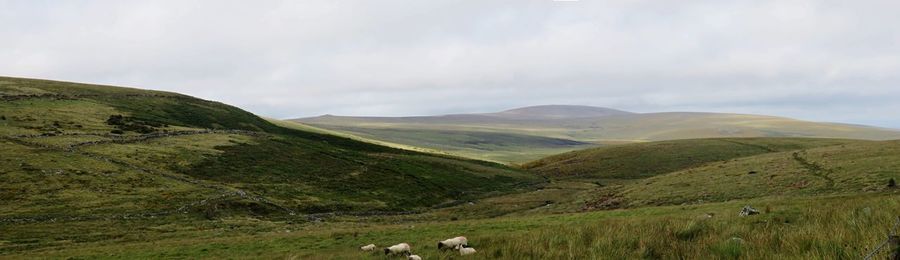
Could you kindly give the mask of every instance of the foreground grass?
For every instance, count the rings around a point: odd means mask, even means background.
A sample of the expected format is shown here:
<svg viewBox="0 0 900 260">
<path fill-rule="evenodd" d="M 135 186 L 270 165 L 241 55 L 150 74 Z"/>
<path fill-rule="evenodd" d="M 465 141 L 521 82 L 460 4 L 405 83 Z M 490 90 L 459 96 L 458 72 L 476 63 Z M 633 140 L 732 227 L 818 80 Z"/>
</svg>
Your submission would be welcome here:
<svg viewBox="0 0 900 260">
<path fill-rule="evenodd" d="M 784 258 L 829 259 L 859 258 L 883 239 L 900 212 L 900 198 L 895 192 L 852 196 L 790 198 L 778 197 L 688 206 L 653 207 L 584 213 L 507 217 L 480 220 L 413 222 L 390 224 L 391 220 L 304 224 L 242 220 L 226 220 L 156 224 L 167 227 L 165 231 L 153 226 L 132 230 L 133 241 L 106 240 L 95 242 L 65 244 L 0 256 L 8 258 L 214 258 L 335 259 L 383 259 L 381 255 L 358 252 L 357 246 L 372 243 L 382 246 L 402 242 L 411 243 L 414 253 L 429 259 L 452 258 L 455 254 L 438 252 L 433 245 L 437 240 L 458 235 L 466 235 L 479 251 L 472 259 L 618 259 L 626 258 L 699 259 L 779 259 Z M 737 213 L 744 204 L 751 204 L 764 212 L 760 215 L 738 218 Z M 20 228 L 41 230 L 53 226 L 76 225 L 80 223 L 27 225 Z"/>
</svg>

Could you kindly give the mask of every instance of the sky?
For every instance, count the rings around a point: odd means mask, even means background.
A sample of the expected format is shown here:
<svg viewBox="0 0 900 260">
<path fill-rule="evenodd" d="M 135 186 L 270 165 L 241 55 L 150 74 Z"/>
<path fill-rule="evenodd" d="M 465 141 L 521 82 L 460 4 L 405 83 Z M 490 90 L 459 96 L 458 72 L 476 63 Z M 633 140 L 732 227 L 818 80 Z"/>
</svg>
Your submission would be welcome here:
<svg viewBox="0 0 900 260">
<path fill-rule="evenodd" d="M 172 91 L 235 105 L 260 115 L 278 118 L 298 118 L 324 114 L 396 116 L 500 111 L 521 106 L 549 104 L 593 105 L 639 112 L 684 111 L 727 112 L 785 116 L 806 120 L 842 122 L 900 128 L 900 1 L 795 1 L 791 0 L 713 1 L 590 1 L 511 0 L 307 1 L 140 1 L 82 1 L 0 0 L 0 75 L 95 83 Z"/>
</svg>

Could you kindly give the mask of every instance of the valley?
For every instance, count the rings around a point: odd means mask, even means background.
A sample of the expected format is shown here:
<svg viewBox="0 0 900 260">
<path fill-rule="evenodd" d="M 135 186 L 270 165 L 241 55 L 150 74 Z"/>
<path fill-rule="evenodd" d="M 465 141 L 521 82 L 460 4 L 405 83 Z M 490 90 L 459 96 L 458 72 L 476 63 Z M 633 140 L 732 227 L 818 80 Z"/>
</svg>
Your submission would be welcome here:
<svg viewBox="0 0 900 260">
<path fill-rule="evenodd" d="M 773 116 L 717 113 L 666 112 L 658 113 L 634 113 L 606 108 L 586 106 L 548 105 L 521 108 L 495 113 L 405 117 L 361 117 L 328 115 L 290 120 L 297 122 L 342 133 L 346 133 L 371 139 L 439 150 L 462 156 L 505 163 L 521 164 L 555 154 L 594 147 L 631 143 L 703 138 L 756 137 L 802 137 L 875 140 L 891 140 L 900 138 L 900 131 L 882 128 L 834 123 L 811 122 Z"/>
<path fill-rule="evenodd" d="M 433 245 L 440 240 L 464 234 L 478 251 L 472 259 L 687 259 L 860 258 L 883 241 L 900 214 L 900 141 L 898 132 L 883 128 L 800 121 L 776 117 L 727 114 L 667 113 L 641 114 L 603 108 L 568 106 L 534 107 L 487 114 L 408 118 L 358 118 L 329 116 L 289 121 L 263 118 L 232 106 L 175 93 L 47 80 L 0 77 L 0 259 L 264 258 L 269 259 L 385 259 L 384 254 L 360 252 L 358 247 L 374 242 L 379 248 L 407 241 L 415 253 L 427 259 L 457 259 L 455 252 L 439 252 Z M 737 212 L 749 204 L 761 214 L 742 217 Z"/>
</svg>

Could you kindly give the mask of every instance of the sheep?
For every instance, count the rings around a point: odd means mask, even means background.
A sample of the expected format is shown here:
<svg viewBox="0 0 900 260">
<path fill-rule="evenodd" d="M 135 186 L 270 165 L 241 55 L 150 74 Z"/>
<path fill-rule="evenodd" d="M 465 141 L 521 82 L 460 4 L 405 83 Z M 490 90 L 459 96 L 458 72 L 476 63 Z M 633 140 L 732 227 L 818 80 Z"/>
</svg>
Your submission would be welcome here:
<svg viewBox="0 0 900 260">
<path fill-rule="evenodd" d="M 373 251 L 377 248 L 376 247 L 374 244 L 370 244 L 365 246 L 360 247 L 360 250 L 363 251 Z"/>
<path fill-rule="evenodd" d="M 406 243 L 401 243 L 396 245 L 395 245 L 385 248 L 384 251 L 385 255 L 407 255 L 407 256 L 411 255 L 410 250 L 410 245 Z"/>
<path fill-rule="evenodd" d="M 422 260 L 422 258 L 420 256 L 416 255 L 411 255 L 406 258 L 409 260 Z"/>
<path fill-rule="evenodd" d="M 468 255 L 475 254 L 476 252 L 476 250 L 474 248 L 461 246 L 459 248 L 460 255 Z"/>
<path fill-rule="evenodd" d="M 438 242 L 437 246 L 439 250 L 442 250 L 455 249 L 460 246 L 466 246 L 467 244 L 467 238 L 463 236 L 459 236 L 454 238 L 448 239 Z"/>
</svg>

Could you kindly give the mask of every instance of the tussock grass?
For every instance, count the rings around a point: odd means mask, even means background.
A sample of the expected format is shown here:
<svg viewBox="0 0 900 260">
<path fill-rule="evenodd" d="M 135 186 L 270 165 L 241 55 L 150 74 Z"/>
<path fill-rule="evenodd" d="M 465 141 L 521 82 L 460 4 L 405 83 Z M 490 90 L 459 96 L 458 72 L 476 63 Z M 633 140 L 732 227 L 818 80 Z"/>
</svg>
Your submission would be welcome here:
<svg viewBox="0 0 900 260">
<path fill-rule="evenodd" d="M 202 230 L 192 231 L 188 229 L 164 233 L 143 231 L 144 237 L 128 242 L 91 242 L 83 244 L 63 245 L 49 249 L 24 252 L 23 257 L 46 257 L 67 256 L 117 258 L 149 258 L 172 257 L 205 258 L 263 258 L 280 259 L 290 257 L 301 259 L 389 259 L 377 254 L 359 252 L 357 246 L 373 243 L 381 246 L 402 242 L 411 243 L 414 253 L 430 259 L 455 259 L 453 252 L 440 253 L 435 247 L 436 241 L 461 234 L 466 235 L 479 253 L 469 258 L 474 259 L 627 259 L 641 258 L 662 259 L 836 259 L 859 258 L 882 240 L 900 212 L 900 198 L 894 194 L 872 194 L 855 196 L 813 197 L 788 198 L 778 197 L 691 206 L 654 207 L 585 213 L 456 221 L 358 224 L 350 223 L 325 223 L 304 227 L 287 225 L 283 223 L 259 224 L 246 223 L 238 229 L 252 232 L 239 236 L 233 232 L 221 233 L 221 227 L 181 223 L 176 226 L 198 225 Z M 737 213 L 745 203 L 770 210 L 765 214 L 738 218 Z M 291 233 L 283 232 L 285 228 L 295 229 Z M 254 225 L 263 229 L 252 231 Z M 218 238 L 213 234 L 228 234 Z"/>
</svg>

